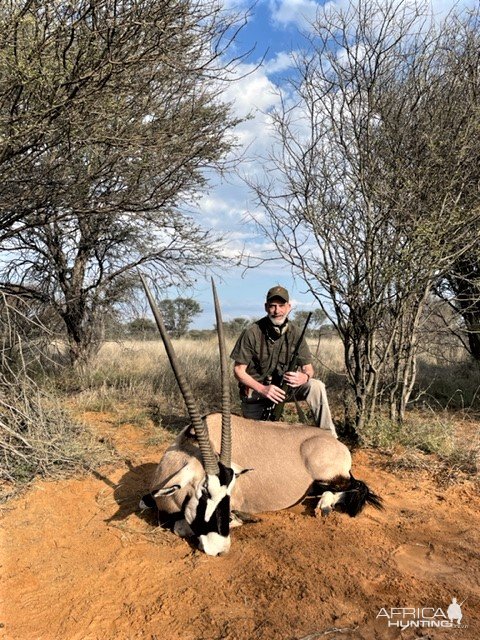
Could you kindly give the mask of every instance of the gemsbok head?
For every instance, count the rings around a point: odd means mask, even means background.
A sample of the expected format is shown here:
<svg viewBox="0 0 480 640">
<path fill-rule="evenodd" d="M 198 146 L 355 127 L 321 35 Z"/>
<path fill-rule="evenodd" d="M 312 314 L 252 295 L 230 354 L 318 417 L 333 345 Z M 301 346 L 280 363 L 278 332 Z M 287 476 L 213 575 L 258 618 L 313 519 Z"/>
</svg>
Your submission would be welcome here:
<svg viewBox="0 0 480 640">
<path fill-rule="evenodd" d="M 218 555 L 228 552 L 230 545 L 230 499 L 235 480 L 235 474 L 231 467 L 231 417 L 227 362 L 222 319 L 215 283 L 212 278 L 212 285 L 215 308 L 220 355 L 222 383 L 222 429 L 220 454 L 218 458 L 211 445 L 208 429 L 205 419 L 200 416 L 191 389 L 179 363 L 169 336 L 166 330 L 162 315 L 143 276 L 141 277 L 144 288 L 171 365 L 187 407 L 195 439 L 199 449 L 184 457 L 178 469 L 172 469 L 172 473 L 167 482 L 158 487 L 151 495 L 154 499 L 166 496 L 171 497 L 177 494 L 185 495 L 183 502 L 183 511 L 186 523 L 198 541 L 199 548 L 209 555 Z"/>
</svg>

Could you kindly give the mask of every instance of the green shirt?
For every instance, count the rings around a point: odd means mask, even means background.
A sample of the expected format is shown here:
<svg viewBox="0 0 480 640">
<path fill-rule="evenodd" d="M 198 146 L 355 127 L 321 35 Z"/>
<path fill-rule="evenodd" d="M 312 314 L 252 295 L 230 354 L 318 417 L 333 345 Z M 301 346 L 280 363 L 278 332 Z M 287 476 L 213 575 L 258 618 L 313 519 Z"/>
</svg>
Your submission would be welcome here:
<svg viewBox="0 0 480 640">
<path fill-rule="evenodd" d="M 289 321 L 281 334 L 277 334 L 267 316 L 245 328 L 236 343 L 230 357 L 236 362 L 247 365 L 246 372 L 257 380 L 263 382 L 267 376 L 273 375 L 275 371 L 281 375 L 285 373 L 301 334 L 301 330 Z M 312 357 L 308 346 L 304 337 L 301 344 L 296 365 L 301 366 L 312 363 Z"/>
</svg>

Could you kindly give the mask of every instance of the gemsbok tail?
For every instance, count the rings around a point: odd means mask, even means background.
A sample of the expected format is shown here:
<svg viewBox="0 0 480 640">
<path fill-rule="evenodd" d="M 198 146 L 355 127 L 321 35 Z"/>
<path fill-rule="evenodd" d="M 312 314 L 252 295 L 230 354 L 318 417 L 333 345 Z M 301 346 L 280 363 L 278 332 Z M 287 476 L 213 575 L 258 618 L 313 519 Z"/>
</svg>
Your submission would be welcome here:
<svg viewBox="0 0 480 640">
<path fill-rule="evenodd" d="M 366 504 L 368 504 L 379 510 L 383 510 L 383 502 L 382 498 L 369 489 L 366 483 L 360 480 L 355 479 L 350 472 L 350 482 L 347 489 L 343 491 L 340 499 L 337 504 L 341 511 L 345 512 L 353 518 L 360 513 Z"/>
</svg>

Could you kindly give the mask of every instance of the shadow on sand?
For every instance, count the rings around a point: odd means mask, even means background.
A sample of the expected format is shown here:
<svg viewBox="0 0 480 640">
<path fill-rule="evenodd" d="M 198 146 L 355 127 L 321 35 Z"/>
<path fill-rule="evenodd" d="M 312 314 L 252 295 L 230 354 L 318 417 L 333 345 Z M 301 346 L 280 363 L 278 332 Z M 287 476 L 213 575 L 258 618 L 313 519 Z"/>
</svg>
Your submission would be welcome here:
<svg viewBox="0 0 480 640">
<path fill-rule="evenodd" d="M 97 471 L 93 471 L 93 475 L 113 489 L 113 496 L 118 506 L 117 511 L 105 521 L 108 523 L 123 521 L 133 514 L 144 521 L 153 526 L 158 526 L 164 524 L 160 520 L 158 509 L 148 509 L 144 510 L 140 509 L 139 504 L 141 499 L 148 491 L 151 478 L 157 465 L 154 463 L 148 463 L 135 466 L 129 460 L 125 460 L 129 470 L 121 477 L 118 483 L 114 483 L 107 477 Z"/>
<path fill-rule="evenodd" d="M 110 479 L 94 470 L 93 475 L 113 489 L 114 498 L 118 506 L 116 513 L 104 520 L 108 524 L 114 524 L 125 520 L 133 514 L 153 528 L 160 527 L 168 531 L 173 531 L 174 522 L 179 518 L 174 515 L 161 512 L 156 508 L 140 509 L 139 503 L 143 496 L 147 493 L 151 478 L 157 465 L 153 463 L 148 463 L 136 466 L 132 465 L 131 461 L 127 460 L 128 470 L 116 485 Z M 194 551 L 198 548 L 197 538 L 187 536 L 184 540 Z"/>
</svg>

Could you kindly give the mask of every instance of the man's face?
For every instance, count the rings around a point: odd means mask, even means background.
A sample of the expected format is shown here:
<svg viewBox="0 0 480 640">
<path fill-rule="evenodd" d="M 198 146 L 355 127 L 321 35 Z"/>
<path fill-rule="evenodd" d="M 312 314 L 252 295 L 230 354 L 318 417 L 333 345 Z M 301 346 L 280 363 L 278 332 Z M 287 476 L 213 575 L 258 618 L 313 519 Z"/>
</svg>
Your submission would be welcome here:
<svg viewBox="0 0 480 640">
<path fill-rule="evenodd" d="M 274 297 L 267 301 L 265 305 L 265 309 L 267 313 L 269 318 L 274 325 L 279 326 L 283 324 L 289 313 L 291 309 L 291 304 L 285 301 L 279 297 Z"/>
</svg>

